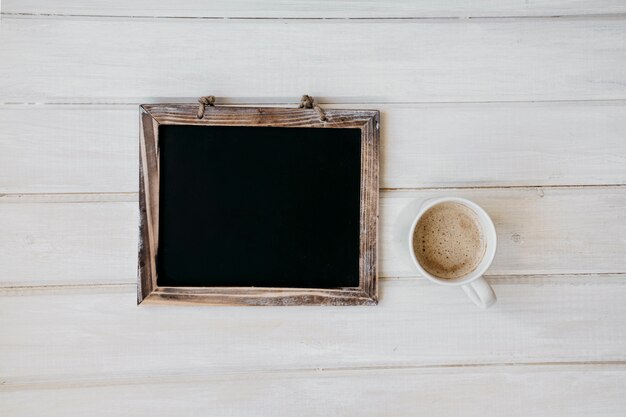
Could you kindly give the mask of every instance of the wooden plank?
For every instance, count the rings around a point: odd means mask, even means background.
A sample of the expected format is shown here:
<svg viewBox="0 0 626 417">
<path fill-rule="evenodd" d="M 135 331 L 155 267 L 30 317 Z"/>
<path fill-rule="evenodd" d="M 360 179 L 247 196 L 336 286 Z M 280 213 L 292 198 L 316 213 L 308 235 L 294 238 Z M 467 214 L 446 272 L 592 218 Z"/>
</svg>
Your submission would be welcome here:
<svg viewBox="0 0 626 417">
<path fill-rule="evenodd" d="M 405 248 L 408 244 L 407 231 L 422 201 L 429 198 L 444 196 L 456 196 L 470 199 L 482 206 L 492 218 L 497 229 L 498 247 L 494 261 L 487 274 L 518 274 L 601 273 L 626 272 L 626 266 L 626 187 L 567 187 L 559 188 L 458 189 L 385 192 L 381 201 L 381 275 L 386 276 L 414 276 L 416 271 Z"/>
<path fill-rule="evenodd" d="M 379 235 L 380 277 L 413 276 L 417 274 L 407 251 L 406 234 L 419 205 L 425 199 L 437 196 L 452 195 L 468 198 L 483 206 L 494 220 L 498 234 L 499 244 L 494 263 L 487 273 L 491 275 L 530 274 L 612 273 L 626 272 L 625 242 L 626 230 L 626 187 L 567 187 L 563 188 L 515 188 L 388 191 L 382 193 L 380 204 L 381 217 Z M 49 284 L 132 283 L 136 278 L 138 234 L 138 210 L 136 193 L 131 195 L 5 196 L 0 198 L 0 251 L 7 256 L 0 273 L 0 283 L 4 286 Z M 102 198 L 129 200 L 125 201 L 96 201 Z"/>
<path fill-rule="evenodd" d="M 211 0 L 187 0 L 183 2 L 153 1 L 144 0 L 124 1 L 120 0 L 80 2 L 73 0 L 4 0 L 2 7 L 3 13 L 23 14 L 52 14 L 102 16 L 184 17 L 196 17 L 217 18 L 221 17 L 242 18 L 391 18 L 521 16 L 553 16 L 622 13 L 626 12 L 626 7 L 622 2 L 614 0 L 595 0 L 582 2 L 574 0 L 558 0 L 527 2 L 520 0 L 508 0 L 495 3 L 487 0 L 477 0 L 470 3 L 461 0 L 449 1 L 444 3 L 433 0 L 416 2 L 409 0 L 395 0 L 383 2 L 372 2 L 361 0 L 322 0 L 312 3 L 289 0 L 273 0 L 260 3 L 250 0 L 233 0 L 226 2 Z"/>
<path fill-rule="evenodd" d="M 626 102 L 563 102 L 557 103 L 437 104 L 382 106 L 382 186 L 388 188 L 486 186 L 626 184 L 626 144 L 623 133 L 626 128 Z"/>
<path fill-rule="evenodd" d="M 129 202 L 102 202 L 94 204 L 81 202 L 92 196 L 71 196 L 74 202 L 30 203 L 20 204 L 21 198 L 0 197 L 0 252 L 3 260 L 0 272 L 0 280 L 6 285 L 32 285 L 44 282 L 55 284 L 104 282 L 109 283 L 134 282 L 136 278 L 138 245 L 138 212 L 137 196 L 132 194 Z M 127 195 L 113 196 L 117 199 L 129 199 Z M 17 204 L 2 204 L 11 200 Z"/>
<path fill-rule="evenodd" d="M 488 186 L 624 184 L 626 180 L 626 141 L 622 140 L 626 127 L 626 101 L 608 102 L 417 104 L 327 104 L 326 108 L 380 108 L 382 117 L 381 128 L 381 187 L 388 188 Z M 34 106 L 0 105 L 0 146 L 5 152 L 0 153 L 0 193 L 101 192 L 137 192 L 138 135 L 138 105 L 61 105 Z"/>
<path fill-rule="evenodd" d="M 623 388 L 626 381 L 625 365 L 581 366 L 553 366 L 391 370 L 386 369 L 321 371 L 269 374 L 248 373 L 225 375 L 179 376 L 137 379 L 133 381 L 110 381 L 100 385 L 62 383 L 58 385 L 14 388 L 3 386 L 0 390 L 0 407 L 13 417 L 44 415 L 51 417 L 114 416 L 127 415 L 132 409 L 132 415 L 149 417 L 175 415 L 195 416 L 207 414 L 225 416 L 291 416 L 295 415 L 318 416 L 387 416 L 391 415 L 457 417 L 507 416 L 514 417 L 551 417 L 558 415 L 577 417 L 614 417 L 622 414 L 626 406 Z"/>
<path fill-rule="evenodd" d="M 217 375 L 234 372 L 365 367 L 407 367 L 506 364 L 539 364 L 549 362 L 626 361 L 626 330 L 622 323 L 626 312 L 626 276 L 497 278 L 490 280 L 500 300 L 488 311 L 478 309 L 460 289 L 438 286 L 422 280 L 408 279 L 384 280 L 381 284 L 381 299 L 378 307 L 194 307 L 136 306 L 134 285 L 82 288 L 0 289 L 0 327 L 4 330 L 0 342 L 0 370 L 5 386 L 65 381 L 83 383 L 141 377 L 159 380 L 161 375 Z"/>
<path fill-rule="evenodd" d="M 626 51 L 623 40 L 626 35 L 625 17 L 572 18 L 557 19 L 337 20 L 284 20 L 76 18 L 42 18 L 3 17 L 0 45 L 0 102 L 74 102 L 87 100 L 133 102 L 142 97 L 190 98 L 209 93 L 222 97 L 286 98 L 290 101 L 306 92 L 320 98 L 337 97 L 354 102 L 416 102 L 626 99 Z"/>
<path fill-rule="evenodd" d="M 0 193 L 18 192 L 35 193 L 77 192 L 138 192 L 138 106 L 1 106 L 0 111 L 0 148 Z"/>
</svg>

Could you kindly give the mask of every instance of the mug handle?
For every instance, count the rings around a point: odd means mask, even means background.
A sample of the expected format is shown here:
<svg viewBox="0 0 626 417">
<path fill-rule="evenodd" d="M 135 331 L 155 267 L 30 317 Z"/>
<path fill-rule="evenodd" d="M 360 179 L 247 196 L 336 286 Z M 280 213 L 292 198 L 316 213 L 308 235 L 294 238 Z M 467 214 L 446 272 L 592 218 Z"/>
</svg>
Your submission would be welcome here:
<svg viewBox="0 0 626 417">
<path fill-rule="evenodd" d="M 468 284 L 462 286 L 462 288 L 471 300 L 478 306 L 484 309 L 491 307 L 498 300 L 492 288 L 486 280 L 482 276 Z"/>
</svg>

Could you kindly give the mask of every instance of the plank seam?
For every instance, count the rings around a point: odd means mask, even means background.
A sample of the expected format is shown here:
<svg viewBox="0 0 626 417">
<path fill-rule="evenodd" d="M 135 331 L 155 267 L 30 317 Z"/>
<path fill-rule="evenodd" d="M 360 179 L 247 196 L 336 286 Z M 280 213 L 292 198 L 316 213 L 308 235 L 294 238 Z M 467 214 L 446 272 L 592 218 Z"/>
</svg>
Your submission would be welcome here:
<svg viewBox="0 0 626 417">
<path fill-rule="evenodd" d="M 371 21 L 419 21 L 442 20 L 456 21 L 475 20 L 496 20 L 529 19 L 545 20 L 558 19 L 568 20 L 589 19 L 613 19 L 626 17 L 626 13 L 599 13 L 577 14 L 517 15 L 498 15 L 494 16 L 480 15 L 438 16 L 390 16 L 384 17 L 380 16 L 364 17 L 325 17 L 321 16 L 301 17 L 266 17 L 244 16 L 197 16 L 153 15 L 149 16 L 139 15 L 120 15 L 51 13 L 12 12 L 2 12 L 1 15 L 9 17 L 62 18 L 97 18 L 108 19 L 115 18 L 138 19 L 171 19 L 206 20 L 275 20 L 280 21 L 284 20 L 305 21 L 358 21 L 362 20 Z"/>
<path fill-rule="evenodd" d="M 372 100 L 372 97 L 354 97 L 343 100 L 337 97 L 324 99 L 322 96 L 317 102 L 326 106 L 341 105 L 358 105 L 362 106 L 375 105 L 387 105 L 391 106 L 398 105 L 416 106 L 429 105 L 458 105 L 517 104 L 591 104 L 621 104 L 626 103 L 626 98 L 580 99 L 565 99 L 561 100 L 555 99 L 533 100 L 492 100 L 478 101 L 474 100 L 464 101 L 398 101 Z M 0 102 L 0 106 L 22 106 L 26 107 L 35 106 L 138 106 L 142 104 L 162 103 L 177 104 L 194 103 L 197 98 L 187 97 L 148 97 L 144 98 L 130 97 L 107 98 L 89 97 L 84 98 L 93 101 L 81 101 L 78 97 L 67 101 L 59 100 L 36 102 L 29 101 L 21 102 L 10 101 Z M 288 98 L 258 97 L 224 97 L 217 100 L 215 105 L 226 106 L 286 106 L 290 107 L 299 105 L 298 99 L 293 101 Z"/>
<path fill-rule="evenodd" d="M 138 202 L 138 192 L 68 192 L 66 193 L 0 193 L 0 204 L 5 203 L 38 203 L 42 204 L 61 203 L 97 203 Z M 472 190 L 492 190 L 496 189 L 509 190 L 533 190 L 544 189 L 548 190 L 567 189 L 592 189 L 613 188 L 618 189 L 626 187 L 626 183 L 617 183 L 613 184 L 568 184 L 534 185 L 509 185 L 460 186 L 440 187 L 433 187 L 381 188 L 378 191 L 385 192 L 439 191 L 438 190 L 448 191 L 453 190 L 465 191 Z M 25 198 L 28 201 L 18 201 Z M 49 197 L 52 201 L 47 200 Z"/>
<path fill-rule="evenodd" d="M 543 189 L 554 189 L 599 188 L 620 188 L 626 186 L 626 183 L 615 183 L 613 184 L 567 184 L 533 185 L 501 185 L 467 186 L 419 187 L 404 187 L 380 188 L 380 191 L 386 191 L 390 192 L 397 191 L 414 191 L 437 190 L 471 190 L 494 189 L 524 189 L 528 190 L 540 188 Z"/>
<path fill-rule="evenodd" d="M 607 278 L 611 280 L 611 284 L 617 283 L 622 284 L 622 279 L 626 284 L 626 271 L 621 272 L 577 273 L 532 274 L 484 275 L 492 285 L 535 285 L 539 283 L 545 283 L 555 279 L 563 279 L 565 284 L 584 284 L 585 278 L 592 284 L 604 284 L 607 282 L 595 282 L 599 278 Z M 129 289 L 136 290 L 136 282 L 134 279 L 127 282 L 107 283 L 96 283 L 98 282 L 79 284 L 59 284 L 7 285 L 0 284 L 0 292 L 29 292 L 33 291 L 48 292 L 58 290 L 64 291 L 81 290 Z M 401 281 L 415 281 L 416 285 L 426 284 L 431 285 L 419 276 L 380 276 L 378 279 L 384 282 Z M 527 280 L 532 282 L 523 282 Z"/>
<path fill-rule="evenodd" d="M 194 382 L 240 376 L 251 375 L 260 375 L 275 376 L 305 374 L 331 375 L 337 373 L 369 373 L 378 371 L 389 372 L 404 372 L 414 370 L 465 370 L 496 369 L 500 368 L 505 372 L 511 369 L 535 368 L 600 367 L 610 367 L 614 370 L 626 366 L 626 361 L 619 360 L 609 361 L 586 361 L 522 362 L 443 364 L 415 365 L 408 364 L 398 365 L 375 365 L 340 367 L 287 368 L 244 370 L 212 370 L 206 373 L 196 369 L 192 372 L 178 370 L 166 373 L 160 372 L 151 373 L 147 372 L 142 375 L 119 377 L 86 376 L 77 378 L 70 375 L 59 375 L 57 379 L 28 379 L 24 378 L 13 381 L 6 377 L 0 381 L 0 391 L 11 391 L 23 389 L 60 388 L 79 388 L 104 386 L 146 384 L 150 385 L 177 382 Z"/>
</svg>

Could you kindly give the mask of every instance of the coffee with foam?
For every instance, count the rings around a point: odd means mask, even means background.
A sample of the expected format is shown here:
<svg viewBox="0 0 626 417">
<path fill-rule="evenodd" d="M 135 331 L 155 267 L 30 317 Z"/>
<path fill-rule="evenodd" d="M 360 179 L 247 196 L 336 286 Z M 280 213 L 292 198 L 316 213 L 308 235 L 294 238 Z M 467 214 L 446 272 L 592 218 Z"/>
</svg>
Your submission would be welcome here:
<svg viewBox="0 0 626 417">
<path fill-rule="evenodd" d="M 465 205 L 454 202 L 445 202 L 436 205 L 427 210 L 420 218 L 415 228 L 413 236 L 413 248 L 415 256 L 422 267 L 433 276 L 443 279 L 454 279 L 468 275 L 477 268 L 484 256 L 486 246 L 480 221 L 475 212 Z"/>
</svg>

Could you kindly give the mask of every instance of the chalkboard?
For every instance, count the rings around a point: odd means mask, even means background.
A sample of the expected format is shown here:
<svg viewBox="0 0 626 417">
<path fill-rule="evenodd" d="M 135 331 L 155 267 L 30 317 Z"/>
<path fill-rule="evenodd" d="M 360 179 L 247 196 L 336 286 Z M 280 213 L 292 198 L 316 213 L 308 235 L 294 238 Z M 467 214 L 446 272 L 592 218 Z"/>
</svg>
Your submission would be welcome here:
<svg viewBox="0 0 626 417">
<path fill-rule="evenodd" d="M 138 303 L 144 301 L 250 305 L 338 304 L 376 304 L 376 231 L 378 187 L 378 111 L 327 110 L 324 121 L 312 109 L 210 107 L 202 120 L 195 116 L 196 107 L 189 105 L 143 105 L 141 109 L 140 203 L 141 229 Z"/>
</svg>

